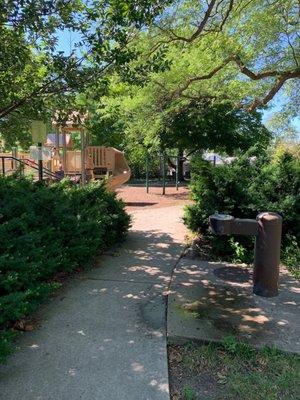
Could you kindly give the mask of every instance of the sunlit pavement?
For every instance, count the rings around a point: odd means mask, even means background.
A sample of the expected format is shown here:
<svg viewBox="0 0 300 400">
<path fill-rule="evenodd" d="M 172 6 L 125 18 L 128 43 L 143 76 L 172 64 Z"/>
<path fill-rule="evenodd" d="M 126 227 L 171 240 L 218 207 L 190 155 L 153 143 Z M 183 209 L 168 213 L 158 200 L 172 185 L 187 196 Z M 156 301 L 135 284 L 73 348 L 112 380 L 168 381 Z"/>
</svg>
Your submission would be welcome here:
<svg viewBox="0 0 300 400">
<path fill-rule="evenodd" d="M 255 295 L 252 291 L 252 268 L 234 264 L 211 262 L 183 257 L 175 268 L 168 300 L 168 309 L 167 328 L 169 341 L 175 343 L 179 341 L 196 339 L 202 342 L 214 341 L 218 342 L 229 336 L 233 336 L 258 348 L 266 346 L 274 347 L 287 352 L 300 353 L 300 284 L 282 267 L 280 271 L 279 294 L 275 297 L 267 298 Z"/>
</svg>

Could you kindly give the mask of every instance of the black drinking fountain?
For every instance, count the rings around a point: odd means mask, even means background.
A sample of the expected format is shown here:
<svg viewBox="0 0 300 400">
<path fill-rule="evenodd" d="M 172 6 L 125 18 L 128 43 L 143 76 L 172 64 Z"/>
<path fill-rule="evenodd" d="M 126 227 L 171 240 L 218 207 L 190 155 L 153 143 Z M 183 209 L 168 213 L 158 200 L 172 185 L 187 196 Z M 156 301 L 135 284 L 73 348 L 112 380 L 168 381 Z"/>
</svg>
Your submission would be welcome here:
<svg viewBox="0 0 300 400">
<path fill-rule="evenodd" d="M 212 232 L 217 235 L 230 235 L 234 234 L 241 235 L 253 235 L 256 237 L 255 241 L 254 260 L 253 283 L 253 293 L 260 296 L 267 297 L 275 297 L 278 293 L 278 286 L 281 242 L 282 220 L 281 216 L 272 212 L 264 212 L 257 215 L 256 220 L 252 219 L 241 219 L 225 214 L 214 214 L 209 217 L 209 221 Z"/>
</svg>

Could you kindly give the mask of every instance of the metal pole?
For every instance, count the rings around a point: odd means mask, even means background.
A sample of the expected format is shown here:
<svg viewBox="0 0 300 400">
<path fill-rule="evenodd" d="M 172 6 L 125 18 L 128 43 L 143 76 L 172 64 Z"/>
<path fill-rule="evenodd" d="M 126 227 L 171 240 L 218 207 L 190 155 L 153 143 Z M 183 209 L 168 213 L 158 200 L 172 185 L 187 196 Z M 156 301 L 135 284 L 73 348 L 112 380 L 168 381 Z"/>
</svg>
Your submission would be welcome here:
<svg viewBox="0 0 300 400">
<path fill-rule="evenodd" d="M 176 189 L 178 192 L 178 184 L 179 168 L 179 157 L 177 157 L 176 166 L 176 173 L 175 177 L 176 181 Z"/>
<path fill-rule="evenodd" d="M 146 192 L 149 193 L 149 154 L 147 149 L 146 158 Z"/>
<path fill-rule="evenodd" d="M 5 175 L 5 160 L 3 156 L 2 158 L 2 171 L 4 177 Z"/>
<path fill-rule="evenodd" d="M 163 190 L 162 194 L 165 195 L 166 181 L 166 176 L 165 161 L 165 154 L 164 152 L 162 156 L 162 160 L 163 166 L 162 164 L 163 170 Z"/>
<path fill-rule="evenodd" d="M 90 140 L 91 142 L 90 137 L 90 132 L 86 132 L 85 137 L 85 142 L 86 146 L 90 146 Z"/>
<path fill-rule="evenodd" d="M 85 165 L 85 159 L 86 155 L 85 150 L 85 138 L 84 131 L 82 128 L 80 132 L 81 136 L 81 179 L 82 177 L 81 182 L 84 187 L 86 183 Z"/>
<path fill-rule="evenodd" d="M 40 182 L 43 181 L 43 168 L 42 151 L 42 144 L 40 141 L 38 144 L 38 170 L 39 180 Z"/>
<path fill-rule="evenodd" d="M 256 218 L 259 228 L 255 243 L 254 273 L 253 274 L 253 292 L 257 295 L 268 297 L 272 297 L 278 295 L 278 286 L 280 257 L 281 237 L 282 227 L 282 219 L 280 215 L 270 212 L 265 212 L 258 215 Z"/>
</svg>

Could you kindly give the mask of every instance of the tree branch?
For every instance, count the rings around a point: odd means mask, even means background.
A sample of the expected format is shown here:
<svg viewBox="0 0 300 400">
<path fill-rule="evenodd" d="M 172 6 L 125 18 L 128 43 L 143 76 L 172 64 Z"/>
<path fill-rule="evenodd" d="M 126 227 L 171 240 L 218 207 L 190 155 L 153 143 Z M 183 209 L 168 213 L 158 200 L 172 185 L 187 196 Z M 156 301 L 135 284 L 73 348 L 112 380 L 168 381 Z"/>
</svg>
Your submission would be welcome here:
<svg viewBox="0 0 300 400">
<path fill-rule="evenodd" d="M 70 65 L 60 74 L 46 82 L 19 100 L 0 110 L 0 119 L 7 116 L 12 112 L 32 99 L 38 96 L 42 96 L 44 94 L 49 96 L 53 94 L 65 91 L 65 86 L 63 86 L 59 90 L 56 88 L 51 90 L 51 85 L 52 85 L 60 79 L 63 79 L 66 73 L 74 68 L 78 67 L 86 58 L 88 54 L 75 61 L 73 65 Z M 105 65 L 98 71 L 97 75 L 99 78 L 103 72 L 107 70 L 107 69 L 116 62 L 115 58 L 110 59 L 112 60 L 107 61 Z M 89 74 L 89 76 L 82 80 L 80 84 L 85 85 L 97 76 L 95 74 Z M 128 42 L 120 46 L 120 51 L 124 49 L 127 46 Z M 48 91 L 45 90 L 50 88 Z"/>
<path fill-rule="evenodd" d="M 277 77 L 276 83 L 274 85 L 266 95 L 263 99 L 255 99 L 254 101 L 248 108 L 249 111 L 253 111 L 259 106 L 263 106 L 267 104 L 276 94 L 281 88 L 287 80 L 295 78 L 300 78 L 300 68 L 298 67 L 292 70 L 283 71 L 279 70 L 269 70 L 257 73 L 254 72 L 247 67 L 245 65 L 238 55 L 233 55 L 224 60 L 225 61 L 215 68 L 210 72 L 204 75 L 192 77 L 187 80 L 183 85 L 171 93 L 170 98 L 183 97 L 189 97 L 183 93 L 188 89 L 188 87 L 196 81 L 209 80 L 220 71 L 226 67 L 230 62 L 235 62 L 241 73 L 245 75 L 251 79 L 255 81 L 267 78 L 273 77 Z M 197 99 L 196 95 L 194 98 Z"/>
<path fill-rule="evenodd" d="M 189 43 L 195 40 L 201 34 L 205 27 L 210 17 L 214 7 L 216 3 L 216 0 L 212 0 L 208 5 L 208 7 L 201 22 L 195 32 L 188 38 L 182 36 L 176 35 L 173 31 L 172 33 L 174 37 L 174 40 L 179 40 L 184 41 Z"/>
<path fill-rule="evenodd" d="M 189 78 L 183 85 L 172 93 L 170 97 L 172 98 L 180 96 L 185 90 L 187 90 L 190 85 L 195 82 L 210 79 L 226 66 L 228 63 L 234 60 L 234 56 L 230 56 L 232 57 L 228 57 L 225 61 L 210 72 L 207 74 L 201 76 L 197 76 Z"/>
<path fill-rule="evenodd" d="M 263 106 L 265 106 L 268 102 L 274 98 L 274 97 L 284 84 L 287 80 L 295 78 L 300 78 L 300 68 L 297 68 L 293 71 L 291 71 L 287 72 L 277 79 L 276 83 L 274 85 L 266 95 L 263 99 L 255 99 L 252 104 L 248 107 L 248 111 L 252 112 L 257 108 Z"/>
<path fill-rule="evenodd" d="M 51 79 L 46 82 L 39 87 L 35 89 L 30 93 L 26 95 L 22 98 L 6 107 L 0 110 L 0 118 L 2 118 L 6 116 L 24 104 L 28 101 L 42 93 L 50 86 L 54 83 L 58 81 L 59 79 L 63 78 L 66 72 L 78 66 L 82 63 L 85 58 L 83 57 L 79 59 L 72 65 L 69 65 L 62 73 Z"/>
<path fill-rule="evenodd" d="M 159 26 L 156 27 L 169 36 L 169 39 L 159 41 L 154 45 L 150 51 L 150 55 L 160 48 L 162 45 L 171 43 L 177 41 L 182 41 L 186 43 L 190 43 L 197 39 L 199 36 L 203 36 L 213 32 L 221 32 L 229 16 L 233 9 L 234 1 L 236 0 L 230 0 L 229 5 L 225 14 L 218 28 L 212 29 L 205 29 L 209 19 L 215 17 L 212 14 L 214 7 L 216 6 L 216 8 L 224 1 L 222 0 L 216 5 L 217 1 L 213 0 L 209 2 L 209 3 L 206 11 L 203 18 L 194 33 L 189 37 L 178 35 L 171 29 L 165 29 Z"/>
</svg>

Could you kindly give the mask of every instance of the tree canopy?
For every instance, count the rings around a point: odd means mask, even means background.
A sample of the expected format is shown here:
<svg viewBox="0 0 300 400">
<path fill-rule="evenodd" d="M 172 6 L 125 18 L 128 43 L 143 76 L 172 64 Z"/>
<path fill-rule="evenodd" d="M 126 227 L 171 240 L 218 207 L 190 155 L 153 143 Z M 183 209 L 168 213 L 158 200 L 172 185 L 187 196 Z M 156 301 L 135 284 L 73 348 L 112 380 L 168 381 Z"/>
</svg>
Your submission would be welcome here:
<svg viewBox="0 0 300 400">
<path fill-rule="evenodd" d="M 192 99 L 213 98 L 231 100 L 237 107 L 244 107 L 251 111 L 265 106 L 287 82 L 295 83 L 295 79 L 300 77 L 299 59 L 299 2 L 292 0 L 238 0 L 215 0 L 207 1 L 186 0 L 175 2 L 172 7 L 167 8 L 159 20 L 151 29 L 148 50 L 152 54 L 164 47 L 171 66 L 170 71 L 172 78 L 166 82 L 158 79 L 157 83 L 166 89 L 170 98 L 182 97 Z"/>
<path fill-rule="evenodd" d="M 21 0 L 15 1 L 1 0 L 0 31 L 2 39 L 0 45 L 0 88 L 2 95 L 0 101 L 0 132 L 10 143 L 16 131 L 20 132 L 20 139 L 24 140 L 29 119 L 37 117 L 47 119 L 58 109 L 63 111 L 78 108 L 89 109 L 91 117 L 90 127 L 97 138 L 108 144 L 114 136 L 114 143 L 122 143 L 125 129 L 127 138 L 131 137 L 134 143 L 157 146 L 164 132 L 170 131 L 170 121 L 187 109 L 190 116 L 193 110 L 203 111 L 203 104 L 209 104 L 210 110 L 231 109 L 245 121 L 244 111 L 255 113 L 248 120 L 254 122 L 257 117 L 256 110 L 264 109 L 280 90 L 284 91 L 286 100 L 285 110 L 291 118 L 299 113 L 299 100 L 297 96 L 300 75 L 299 60 L 299 2 L 295 0 L 169 0 L 87 0 Z M 69 53 L 59 50 L 59 37 L 67 30 L 75 32 L 78 39 Z"/>
<path fill-rule="evenodd" d="M 133 50 L 126 48 L 137 31 L 150 22 L 161 9 L 162 0 L 147 1 L 139 1 L 92 0 L 88 1 L 78 0 L 20 0 L 16 1 L 2 0 L 0 10 L 0 32 L 1 36 L 0 49 L 0 90 L 2 95 L 0 101 L 0 122 L 6 126 L 0 130 L 8 135 L 7 126 L 11 126 L 15 129 L 25 125 L 27 120 L 33 117 L 47 118 L 57 109 L 71 108 L 75 106 L 76 96 L 91 84 L 97 89 L 102 78 L 113 66 L 127 62 L 134 56 Z M 69 54 L 59 48 L 59 38 L 67 30 L 75 32 L 78 38 Z M 19 118 L 11 117 L 14 112 Z M 19 126 L 14 125 L 18 121 Z"/>
<path fill-rule="evenodd" d="M 197 102 L 192 100 L 188 105 L 174 114 L 169 115 L 165 122 L 163 131 L 160 133 L 162 145 L 168 148 L 177 148 L 182 150 L 186 150 L 189 155 L 195 152 L 210 149 L 232 155 L 239 151 L 245 151 L 258 142 L 262 144 L 269 144 L 270 132 L 261 124 L 261 115 L 258 113 L 249 113 L 244 110 L 234 109 L 229 103 L 210 104 L 210 102 Z"/>
</svg>

